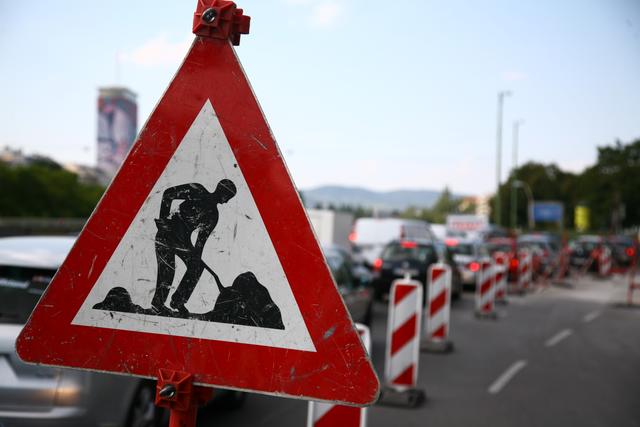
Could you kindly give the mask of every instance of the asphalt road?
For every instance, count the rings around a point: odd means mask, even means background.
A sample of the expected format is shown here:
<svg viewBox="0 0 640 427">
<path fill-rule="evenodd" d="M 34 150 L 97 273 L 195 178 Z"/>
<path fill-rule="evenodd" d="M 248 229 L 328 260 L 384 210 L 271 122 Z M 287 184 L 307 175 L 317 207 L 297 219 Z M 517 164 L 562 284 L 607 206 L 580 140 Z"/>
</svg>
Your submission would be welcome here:
<svg viewBox="0 0 640 427">
<path fill-rule="evenodd" d="M 418 385 L 426 391 L 428 399 L 424 405 L 416 409 L 375 406 L 369 410 L 368 426 L 532 426 L 640 426 L 640 309 L 621 306 L 625 298 L 626 283 L 621 277 L 605 281 L 586 278 L 565 287 L 549 287 L 525 296 L 511 296 L 508 305 L 499 307 L 499 318 L 495 320 L 479 320 L 473 314 L 473 294 L 465 294 L 461 300 L 454 302 L 451 317 L 451 336 L 456 350 L 449 354 L 421 354 Z M 243 409 L 232 411 L 216 407 L 206 408 L 200 412 L 198 426 L 305 426 L 307 413 L 307 402 L 250 394 Z M 381 304 L 376 306 L 373 328 L 373 360 L 378 372 L 383 373 L 386 307 Z"/>
</svg>

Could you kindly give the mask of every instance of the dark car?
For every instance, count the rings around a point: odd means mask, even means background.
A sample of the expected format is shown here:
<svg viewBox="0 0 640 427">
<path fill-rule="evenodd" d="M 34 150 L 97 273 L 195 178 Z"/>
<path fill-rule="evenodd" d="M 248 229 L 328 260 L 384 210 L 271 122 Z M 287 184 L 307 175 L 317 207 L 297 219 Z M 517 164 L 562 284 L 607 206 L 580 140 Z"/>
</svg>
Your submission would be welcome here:
<svg viewBox="0 0 640 427">
<path fill-rule="evenodd" d="M 581 269 L 586 266 L 592 256 L 593 256 L 594 252 L 599 250 L 604 242 L 604 240 L 601 236 L 593 235 L 585 235 L 579 237 L 571 243 L 570 247 L 571 251 L 570 260 L 570 265 L 577 268 Z M 587 270 L 591 272 L 598 272 L 598 263 L 593 261 Z"/>
<path fill-rule="evenodd" d="M 376 299 L 382 300 L 388 296 L 392 282 L 397 279 L 402 278 L 408 275 L 413 279 L 425 284 L 428 267 L 432 264 L 438 262 L 438 252 L 435 244 L 431 242 L 413 241 L 393 241 L 384 247 L 380 258 L 376 259 L 374 263 L 374 272 L 373 283 Z"/>
<path fill-rule="evenodd" d="M 372 316 L 373 292 L 371 285 L 372 274 L 366 268 L 354 261 L 347 251 L 337 247 L 324 247 L 323 252 L 335 281 L 354 322 L 362 323 L 369 326 L 371 325 Z"/>
<path fill-rule="evenodd" d="M 623 235 L 618 235 L 606 237 L 595 235 L 585 235 L 577 238 L 571 245 L 571 265 L 578 268 L 583 268 L 591 257 L 599 252 L 604 245 L 611 250 L 612 261 L 615 268 L 628 268 L 631 264 L 636 255 L 637 248 L 633 238 Z M 599 267 L 598 262 L 592 262 L 588 269 L 591 272 L 597 272 Z"/>
<path fill-rule="evenodd" d="M 607 238 L 606 241 L 607 246 L 611 249 L 614 266 L 620 268 L 626 268 L 630 267 L 636 255 L 636 243 L 632 237 L 624 235 L 615 235 Z"/>
<path fill-rule="evenodd" d="M 533 258 L 533 269 L 534 277 L 537 275 L 549 275 L 553 273 L 557 267 L 556 261 L 557 261 L 561 248 L 560 240 L 555 236 L 551 234 L 526 234 L 519 237 L 517 240 L 518 249 L 528 249 L 532 252 Z"/>
</svg>

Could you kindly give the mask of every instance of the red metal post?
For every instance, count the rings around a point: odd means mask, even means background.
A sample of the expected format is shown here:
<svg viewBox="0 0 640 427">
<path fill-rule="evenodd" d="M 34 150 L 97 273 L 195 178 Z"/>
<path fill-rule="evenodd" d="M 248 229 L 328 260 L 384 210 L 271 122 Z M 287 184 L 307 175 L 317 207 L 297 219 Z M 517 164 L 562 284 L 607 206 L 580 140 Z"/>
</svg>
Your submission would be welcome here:
<svg viewBox="0 0 640 427">
<path fill-rule="evenodd" d="M 158 375 L 158 380 L 156 390 L 155 404 L 160 407 L 170 408 L 170 418 L 169 427 L 195 427 L 198 406 L 202 405 L 212 398 L 213 389 L 205 387 L 197 386 L 193 386 L 193 376 L 189 373 L 164 369 L 160 369 Z"/>
</svg>

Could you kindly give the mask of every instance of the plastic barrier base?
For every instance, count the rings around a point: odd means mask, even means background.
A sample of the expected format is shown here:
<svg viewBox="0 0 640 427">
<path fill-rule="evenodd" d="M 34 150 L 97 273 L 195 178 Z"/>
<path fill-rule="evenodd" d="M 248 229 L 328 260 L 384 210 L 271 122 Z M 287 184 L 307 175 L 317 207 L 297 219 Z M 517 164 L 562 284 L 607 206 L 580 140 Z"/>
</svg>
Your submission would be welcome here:
<svg viewBox="0 0 640 427">
<path fill-rule="evenodd" d="M 384 386 L 381 392 L 380 398 L 378 402 L 379 405 L 388 406 L 410 408 L 416 408 L 423 404 L 426 400 L 426 394 L 424 390 L 420 389 L 412 388 L 404 390 L 399 390 L 388 386 Z"/>
<path fill-rule="evenodd" d="M 449 340 L 425 340 L 421 342 L 420 350 L 423 352 L 436 353 L 448 353 L 453 351 L 454 347 L 453 343 Z"/>
</svg>

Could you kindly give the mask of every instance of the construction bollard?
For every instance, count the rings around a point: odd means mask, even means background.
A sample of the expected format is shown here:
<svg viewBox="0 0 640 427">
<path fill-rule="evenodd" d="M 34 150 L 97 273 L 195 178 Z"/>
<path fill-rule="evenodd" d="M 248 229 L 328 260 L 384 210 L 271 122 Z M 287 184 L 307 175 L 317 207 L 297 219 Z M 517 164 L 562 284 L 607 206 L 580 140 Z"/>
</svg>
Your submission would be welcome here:
<svg viewBox="0 0 640 427">
<path fill-rule="evenodd" d="M 518 283 L 519 291 L 524 294 L 531 288 L 532 280 L 533 266 L 532 253 L 528 250 L 524 249 L 518 252 L 518 257 L 519 261 L 518 268 Z"/>
<path fill-rule="evenodd" d="M 410 407 L 417 407 L 426 399 L 425 391 L 417 388 L 422 310 L 422 299 L 423 290 L 420 282 L 406 278 L 393 281 L 391 288 L 389 307 L 385 361 L 385 375 L 386 383 L 383 388 L 379 403 L 384 405 Z"/>
<path fill-rule="evenodd" d="M 450 304 L 451 296 L 451 270 L 449 266 L 445 264 L 438 263 L 432 265 L 429 269 L 427 277 L 428 295 L 427 306 L 425 312 L 425 330 L 424 337 L 421 347 L 421 351 L 434 352 L 450 352 L 453 348 L 453 344 L 449 339 Z"/>
<path fill-rule="evenodd" d="M 599 276 L 605 278 L 611 274 L 612 270 L 612 255 L 611 250 L 608 246 L 603 246 L 599 252 L 598 263 L 598 268 Z"/>
<path fill-rule="evenodd" d="M 479 261 L 480 267 L 478 271 L 476 288 L 475 301 L 476 299 L 475 312 L 476 316 L 482 318 L 498 318 L 495 309 L 495 269 L 492 261 L 490 258 L 486 258 Z"/>
<path fill-rule="evenodd" d="M 568 246 L 564 246 L 560 252 L 559 258 L 558 267 L 553 278 L 552 282 L 556 284 L 564 284 L 564 278 L 570 274 L 570 256 L 571 252 Z"/>
<path fill-rule="evenodd" d="M 366 427 L 367 421 L 367 407 L 356 407 L 332 404 L 330 403 L 309 401 L 308 408 L 307 427 L 330 427 L 334 426 L 355 427 Z M 365 325 L 356 323 L 356 327 L 367 353 L 370 353 L 371 343 L 371 337 L 369 328 Z"/>
<path fill-rule="evenodd" d="M 495 299 L 496 303 L 507 304 L 507 289 L 509 258 L 507 254 L 503 252 L 496 252 L 493 257 L 495 268 Z"/>
</svg>

